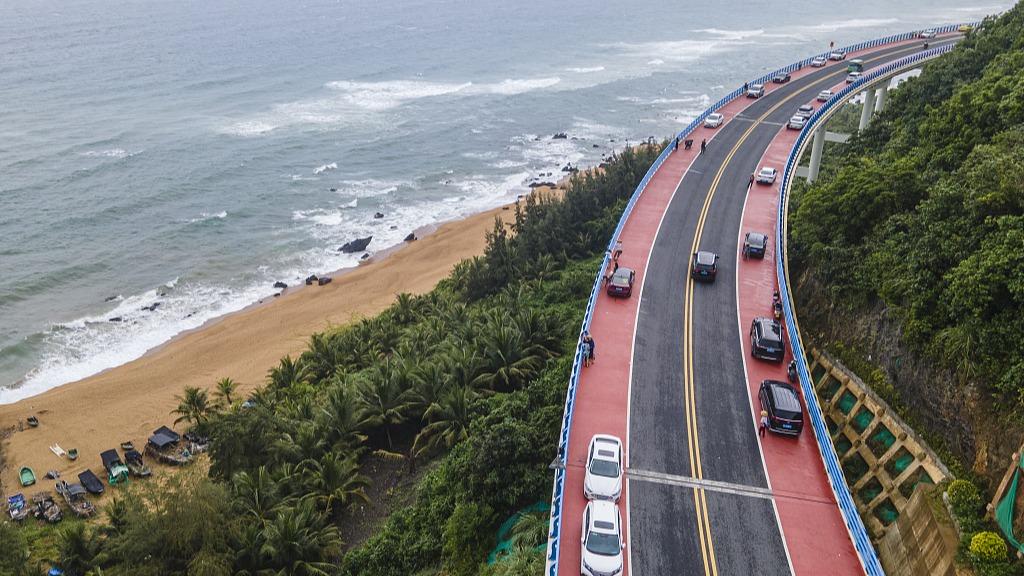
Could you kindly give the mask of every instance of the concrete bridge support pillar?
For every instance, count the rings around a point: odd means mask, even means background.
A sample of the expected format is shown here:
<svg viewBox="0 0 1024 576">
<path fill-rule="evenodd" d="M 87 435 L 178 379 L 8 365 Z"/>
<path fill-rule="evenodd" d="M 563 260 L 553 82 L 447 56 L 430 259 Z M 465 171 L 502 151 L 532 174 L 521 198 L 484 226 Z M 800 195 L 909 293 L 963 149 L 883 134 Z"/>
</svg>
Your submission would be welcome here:
<svg viewBox="0 0 1024 576">
<path fill-rule="evenodd" d="M 812 145 L 810 164 L 807 181 L 814 182 L 817 178 L 819 172 L 825 139 L 826 125 L 821 125 L 815 130 Z"/>
<path fill-rule="evenodd" d="M 875 107 L 875 112 L 881 112 L 884 110 L 888 92 L 888 86 L 887 84 L 882 87 L 878 89 Z"/>
<path fill-rule="evenodd" d="M 875 89 L 869 89 L 864 92 L 864 99 L 863 106 L 858 128 L 859 130 L 863 130 L 868 127 L 872 115 L 874 111 L 875 103 Z"/>
</svg>

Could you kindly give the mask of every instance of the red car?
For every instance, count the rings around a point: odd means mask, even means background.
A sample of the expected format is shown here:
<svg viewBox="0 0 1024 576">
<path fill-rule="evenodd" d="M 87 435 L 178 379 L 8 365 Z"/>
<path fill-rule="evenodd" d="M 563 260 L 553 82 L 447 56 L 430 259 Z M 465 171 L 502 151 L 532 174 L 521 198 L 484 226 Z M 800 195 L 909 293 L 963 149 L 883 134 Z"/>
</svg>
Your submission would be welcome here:
<svg viewBox="0 0 1024 576">
<path fill-rule="evenodd" d="M 635 271 L 629 268 L 619 267 L 612 275 L 607 284 L 607 295 L 615 297 L 630 297 L 635 278 Z"/>
</svg>

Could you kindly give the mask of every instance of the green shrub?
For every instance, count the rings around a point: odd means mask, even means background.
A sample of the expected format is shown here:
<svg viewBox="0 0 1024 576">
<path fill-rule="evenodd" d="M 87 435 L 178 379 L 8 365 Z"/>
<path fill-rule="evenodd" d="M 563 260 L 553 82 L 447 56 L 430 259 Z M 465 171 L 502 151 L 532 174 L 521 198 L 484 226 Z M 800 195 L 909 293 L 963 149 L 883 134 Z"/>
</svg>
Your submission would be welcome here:
<svg viewBox="0 0 1024 576">
<path fill-rule="evenodd" d="M 973 559 L 977 562 L 985 564 L 1006 561 L 1008 550 L 1006 542 L 995 532 L 987 531 L 976 533 L 972 538 L 970 544 L 970 553 Z"/>
<path fill-rule="evenodd" d="M 950 504 L 958 519 L 972 518 L 976 516 L 982 504 L 982 498 L 978 488 L 968 480 L 958 479 L 952 482 L 947 490 Z"/>
</svg>

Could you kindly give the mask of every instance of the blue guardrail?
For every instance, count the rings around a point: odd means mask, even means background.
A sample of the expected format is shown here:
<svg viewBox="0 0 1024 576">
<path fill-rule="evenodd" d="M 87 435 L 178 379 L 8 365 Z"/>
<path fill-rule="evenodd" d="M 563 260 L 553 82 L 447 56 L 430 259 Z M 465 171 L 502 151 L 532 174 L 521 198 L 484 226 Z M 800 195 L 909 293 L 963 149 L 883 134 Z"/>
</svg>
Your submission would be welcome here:
<svg viewBox="0 0 1024 576">
<path fill-rule="evenodd" d="M 567 452 L 576 396 L 582 364 L 582 347 L 578 345 L 574 356 L 563 414 L 554 476 L 545 575 L 556 576 L 562 533 L 562 516 Z M 815 401 L 809 411 L 830 480 L 866 571 L 872 576 L 883 574 L 881 567 L 852 500 L 818 407 Z M 603 271 L 607 269 L 612 249 L 638 200 L 653 176 L 674 149 L 667 145 L 651 166 L 632 194 L 611 238 L 591 291 L 580 332 L 580 341 L 584 332 L 589 331 L 594 308 L 600 289 Z M 675 136 L 681 140 L 693 132 L 707 117 L 743 94 L 743 90 L 739 87 L 705 110 Z M 811 118 L 798 140 L 798 146 L 809 132 L 808 128 L 821 118 L 821 111 L 841 100 L 841 95 L 845 95 L 884 73 L 880 71 L 867 75 L 837 94 Z M 918 38 L 919 30 L 859 43 L 839 49 L 849 52 Z M 789 301 L 782 260 L 778 256 L 777 266 L 785 309 L 787 329 L 795 334 L 795 326 Z M 809 387 L 809 377 L 798 339 L 792 339 L 805 397 L 815 398 Z M 827 56 L 828 51 L 810 57 L 755 79 L 748 83 L 766 83 L 777 73 L 789 73 L 808 65 L 816 56 Z M 795 161 L 792 153 L 783 174 L 783 191 L 787 185 Z M 951 48 L 945 47 L 915 55 L 916 62 Z M 949 25 L 934 29 L 940 34 L 956 31 L 959 25 Z M 784 202 L 780 202 L 779 228 L 777 234 L 781 234 Z M 567 542 L 579 541 L 571 536 Z"/>
</svg>

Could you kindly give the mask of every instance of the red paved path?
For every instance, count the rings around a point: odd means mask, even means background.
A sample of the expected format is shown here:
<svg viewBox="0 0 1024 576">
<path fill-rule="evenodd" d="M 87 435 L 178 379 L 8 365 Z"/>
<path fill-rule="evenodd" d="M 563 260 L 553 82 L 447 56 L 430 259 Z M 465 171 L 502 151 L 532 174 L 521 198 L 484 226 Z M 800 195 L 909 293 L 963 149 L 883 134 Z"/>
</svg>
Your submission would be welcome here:
<svg viewBox="0 0 1024 576">
<path fill-rule="evenodd" d="M 699 153 L 699 141 L 713 138 L 717 130 L 700 127 L 689 136 L 696 143 L 689 152 L 681 148 L 667 158 L 641 195 L 620 235 L 624 250 L 619 265 L 638 271 L 633 296 L 627 299 L 610 298 L 602 292 L 595 304 L 590 332 L 596 343 L 595 363 L 581 372 L 567 455 L 558 571 L 559 575 L 579 574 L 580 561 L 579 537 L 586 498 L 582 495 L 586 454 L 590 438 L 597 433 L 612 434 L 624 440 L 626 467 L 629 463 L 628 424 L 631 362 L 637 313 L 645 270 L 661 219 L 681 179 Z M 772 437 L 764 444 L 764 455 L 786 541 L 797 574 L 860 574 L 864 573 L 831 491 L 813 436 L 809 429 L 796 442 Z M 740 311 L 740 334 L 745 336 L 752 316 L 768 314 L 775 283 L 772 246 L 764 261 L 747 261 L 737 267 Z M 748 196 L 741 230 L 758 230 L 770 233 L 774 228 L 777 203 L 777 187 L 756 187 Z M 771 146 L 765 163 L 782 167 L 798 132 L 782 130 Z M 785 368 L 748 361 L 749 379 L 756 404 L 756 383 L 769 376 L 785 378 Z M 627 544 L 624 576 L 629 574 L 628 485 L 625 481 L 619 505 Z M 738 98 L 719 110 L 728 122 L 755 100 Z M 848 59 L 901 44 L 894 43 L 848 54 Z M 795 79 L 817 70 L 808 66 L 791 74 Z M 749 359 L 749 341 L 744 337 L 745 358 Z M 778 88 L 775 84 L 765 84 L 767 94 Z"/>
</svg>

